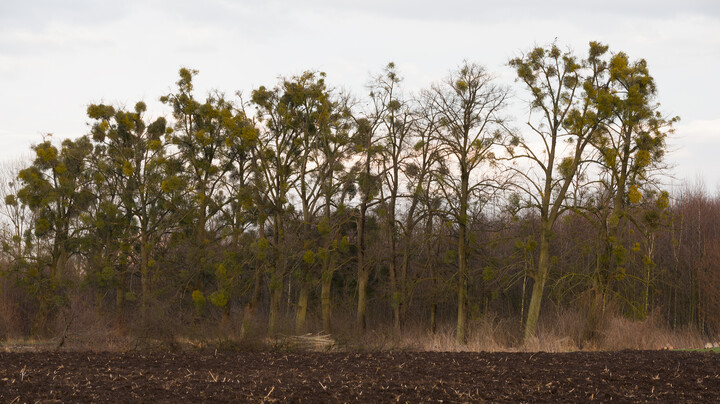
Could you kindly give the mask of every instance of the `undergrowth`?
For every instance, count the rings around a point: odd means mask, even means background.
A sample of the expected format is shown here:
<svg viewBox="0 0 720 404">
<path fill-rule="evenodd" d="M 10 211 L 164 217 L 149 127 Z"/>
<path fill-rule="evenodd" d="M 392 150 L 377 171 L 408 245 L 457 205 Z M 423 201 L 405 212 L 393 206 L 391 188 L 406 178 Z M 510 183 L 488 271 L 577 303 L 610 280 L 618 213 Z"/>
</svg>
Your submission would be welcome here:
<svg viewBox="0 0 720 404">
<path fill-rule="evenodd" d="M 311 332 L 298 334 L 287 328 L 274 336 L 268 336 L 259 315 L 250 326 L 242 327 L 242 314 L 236 312 L 219 325 L 216 319 L 199 319 L 189 315 L 172 315 L 172 306 L 156 308 L 155 314 L 142 319 L 127 319 L 109 321 L 107 316 L 88 309 L 80 302 L 72 302 L 66 311 L 56 318 L 55 337 L 47 339 L 31 339 L 8 333 L 0 337 L 0 346 L 6 350 L 42 350 L 111 351 L 150 350 L 173 351 L 183 350 L 222 351 L 374 351 L 401 350 L 451 352 L 470 351 L 517 351 L 530 352 L 609 351 L 629 349 L 654 350 L 671 346 L 677 349 L 701 349 L 707 341 L 716 340 L 690 328 L 671 328 L 659 314 L 652 313 L 643 320 L 632 320 L 616 314 L 608 314 L 599 319 L 594 317 L 595 324 L 588 324 L 588 316 L 581 312 L 568 310 L 550 311 L 540 322 L 536 336 L 523 342 L 523 329 L 519 318 L 505 318 L 494 315 L 486 315 L 470 322 L 467 342 L 461 345 L 456 341 L 454 323 L 439 324 L 433 334 L 424 323 L 408 322 L 399 333 L 390 324 L 380 323 L 362 333 L 353 329 L 351 318 L 337 321 L 333 333 Z M 318 324 L 311 322 L 309 330 L 319 329 Z"/>
</svg>

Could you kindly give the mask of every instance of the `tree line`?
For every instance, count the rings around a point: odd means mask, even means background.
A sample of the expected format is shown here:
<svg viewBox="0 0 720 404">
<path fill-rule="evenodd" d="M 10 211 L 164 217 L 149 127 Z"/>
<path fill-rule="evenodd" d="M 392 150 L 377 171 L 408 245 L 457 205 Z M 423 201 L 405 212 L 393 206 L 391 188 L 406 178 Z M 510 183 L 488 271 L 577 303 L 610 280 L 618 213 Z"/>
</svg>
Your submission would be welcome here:
<svg viewBox="0 0 720 404">
<path fill-rule="evenodd" d="M 120 324 L 164 315 L 222 324 L 240 320 L 242 333 L 259 326 L 271 334 L 281 332 L 334 331 L 339 317 L 355 316 L 353 329 L 361 332 L 378 321 L 389 321 L 399 334 L 410 321 L 420 322 L 433 332 L 440 322 L 454 322 L 458 343 L 466 342 L 470 322 L 490 312 L 521 318 L 525 339 L 535 335 L 543 307 L 587 307 L 588 321 L 612 307 L 635 319 L 659 310 L 673 325 L 691 325 L 707 331 L 716 331 L 719 319 L 712 311 L 718 301 L 713 271 L 718 239 L 718 200 L 691 189 L 673 199 L 664 188 L 666 141 L 678 119 L 663 114 L 656 99 L 657 89 L 646 62 L 592 41 L 582 57 L 555 44 L 531 49 L 507 63 L 516 73 L 517 98 L 483 66 L 465 61 L 444 79 L 415 94 L 406 94 L 398 68 L 391 63 L 369 81 L 367 97 L 358 99 L 327 86 L 325 73 L 308 71 L 253 90 L 248 100 L 214 91 L 200 98 L 192 88 L 196 70 L 182 68 L 173 91 L 159 98 L 172 114 L 148 120 L 143 101 L 130 109 L 96 103 L 88 107 L 89 134 L 57 143 L 48 137 L 33 147 L 34 161 L 6 172 L 2 264 L 4 300 L 28 334 L 43 335 L 72 296 L 86 296 L 86 304 Z M 510 102 L 526 102 L 523 122 L 508 118 Z"/>
</svg>

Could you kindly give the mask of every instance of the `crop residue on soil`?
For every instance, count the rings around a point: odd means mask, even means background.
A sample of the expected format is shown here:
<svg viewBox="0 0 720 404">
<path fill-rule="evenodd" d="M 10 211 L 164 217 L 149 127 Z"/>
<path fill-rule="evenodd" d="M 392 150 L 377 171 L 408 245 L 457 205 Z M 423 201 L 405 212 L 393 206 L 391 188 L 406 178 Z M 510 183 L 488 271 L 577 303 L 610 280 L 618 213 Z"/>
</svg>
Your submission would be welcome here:
<svg viewBox="0 0 720 404">
<path fill-rule="evenodd" d="M 0 402 L 31 402 L 46 400 L 82 402 L 113 401 L 254 401 L 334 402 L 341 401 L 380 402 L 398 401 L 405 402 L 530 401 L 578 401 L 597 400 L 602 402 L 620 399 L 635 401 L 720 401 L 720 355 L 707 353 L 652 351 L 625 351 L 621 352 L 541 353 L 445 353 L 423 352 L 337 353 L 220 353 L 216 355 L 193 352 L 175 353 L 86 353 L 78 352 L 0 353 Z"/>
</svg>

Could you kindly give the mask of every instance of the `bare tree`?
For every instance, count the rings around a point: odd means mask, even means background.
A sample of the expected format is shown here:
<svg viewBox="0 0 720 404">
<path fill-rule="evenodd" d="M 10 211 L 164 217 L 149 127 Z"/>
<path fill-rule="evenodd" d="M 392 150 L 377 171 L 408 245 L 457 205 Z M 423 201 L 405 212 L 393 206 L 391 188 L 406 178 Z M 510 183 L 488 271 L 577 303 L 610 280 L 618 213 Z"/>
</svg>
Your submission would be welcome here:
<svg viewBox="0 0 720 404">
<path fill-rule="evenodd" d="M 599 58 L 608 49 L 598 44 L 591 44 L 589 57 L 584 66 L 571 52 L 563 52 L 554 43 L 547 48 L 536 47 L 526 55 L 511 60 L 509 64 L 516 69 L 518 80 L 524 84 L 530 94 L 530 115 L 527 122 L 533 141 L 517 136 L 509 146 L 515 158 L 529 162 L 530 167 L 515 168 L 516 173 L 523 179 L 517 185 L 527 197 L 526 206 L 537 210 L 540 218 L 539 255 L 536 268 L 531 272 L 534 282 L 525 329 L 525 340 L 534 335 L 540 310 L 541 302 L 551 263 L 550 256 L 550 243 L 555 222 L 567 206 L 566 200 L 573 187 L 577 187 L 577 176 L 585 162 L 586 149 L 599 125 L 598 115 L 583 93 L 582 86 L 593 87 L 605 67 Z M 540 151 L 535 147 L 539 143 Z"/>
<path fill-rule="evenodd" d="M 462 344 L 466 342 L 468 287 L 468 235 L 470 204 L 482 200 L 487 200 L 489 193 L 498 188 L 498 183 L 490 171 L 496 161 L 495 150 L 498 145 L 503 144 L 508 133 L 504 128 L 501 114 L 508 97 L 508 90 L 495 84 L 491 75 L 480 65 L 464 62 L 458 69 L 450 74 L 442 83 L 432 86 L 430 90 L 425 92 L 425 100 L 438 114 L 438 126 L 435 134 L 445 155 L 456 166 L 451 168 L 451 174 L 447 176 L 437 177 L 448 205 L 448 212 L 455 222 L 458 234 L 457 244 L 458 270 L 457 274 L 458 292 L 457 341 Z M 481 173 L 480 167 L 486 168 Z"/>
</svg>

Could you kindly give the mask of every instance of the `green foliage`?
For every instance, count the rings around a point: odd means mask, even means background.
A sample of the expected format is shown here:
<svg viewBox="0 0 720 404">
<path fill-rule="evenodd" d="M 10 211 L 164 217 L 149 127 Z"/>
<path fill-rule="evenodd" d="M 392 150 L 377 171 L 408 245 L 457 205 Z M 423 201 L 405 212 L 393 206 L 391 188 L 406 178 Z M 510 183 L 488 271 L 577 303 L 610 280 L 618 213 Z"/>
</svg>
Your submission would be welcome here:
<svg viewBox="0 0 720 404">
<path fill-rule="evenodd" d="M 482 276 L 483 281 L 487 282 L 491 281 L 496 278 L 496 273 L 491 266 L 487 266 L 483 269 Z"/>
<path fill-rule="evenodd" d="M 316 261 L 316 257 L 315 253 L 311 250 L 306 250 L 304 253 L 303 257 L 303 261 L 307 264 L 309 265 L 313 265 Z"/>
<path fill-rule="evenodd" d="M 194 290 L 192 293 L 192 300 L 195 306 L 198 311 L 202 311 L 204 308 L 206 304 L 206 298 L 201 290 Z"/>
<path fill-rule="evenodd" d="M 220 308 L 227 306 L 228 302 L 229 302 L 229 298 L 228 294 L 224 291 L 214 291 L 210 296 L 210 300 L 213 305 L 217 307 L 222 307 Z"/>
<path fill-rule="evenodd" d="M 9 206 L 16 206 L 19 204 L 15 195 L 10 194 L 5 197 L 5 204 Z"/>
<path fill-rule="evenodd" d="M 324 217 L 322 218 L 321 218 L 317 225 L 319 233 L 322 235 L 326 235 L 330 233 L 331 229 L 331 224 L 329 220 L 325 217 Z"/>
<path fill-rule="evenodd" d="M 630 188 L 628 192 L 628 197 L 629 201 L 631 204 L 635 204 L 639 203 L 642 199 L 642 194 L 639 190 L 637 185 L 633 184 Z"/>
<path fill-rule="evenodd" d="M 391 304 L 393 308 L 399 307 L 402 303 L 402 295 L 398 292 L 394 292 L 392 298 L 392 302 Z"/>
<path fill-rule="evenodd" d="M 451 264 L 455 262 L 457 258 L 456 259 L 457 255 L 456 250 L 452 249 L 447 249 L 443 257 L 443 263 L 447 264 Z"/>
<path fill-rule="evenodd" d="M 341 253 L 346 254 L 349 252 L 351 244 L 347 236 L 343 236 L 338 244 L 338 249 Z"/>
<path fill-rule="evenodd" d="M 575 172 L 576 165 L 575 164 L 574 158 L 570 157 L 566 157 L 560 163 L 558 168 L 561 174 L 564 178 L 568 178 L 573 176 Z"/>
</svg>

